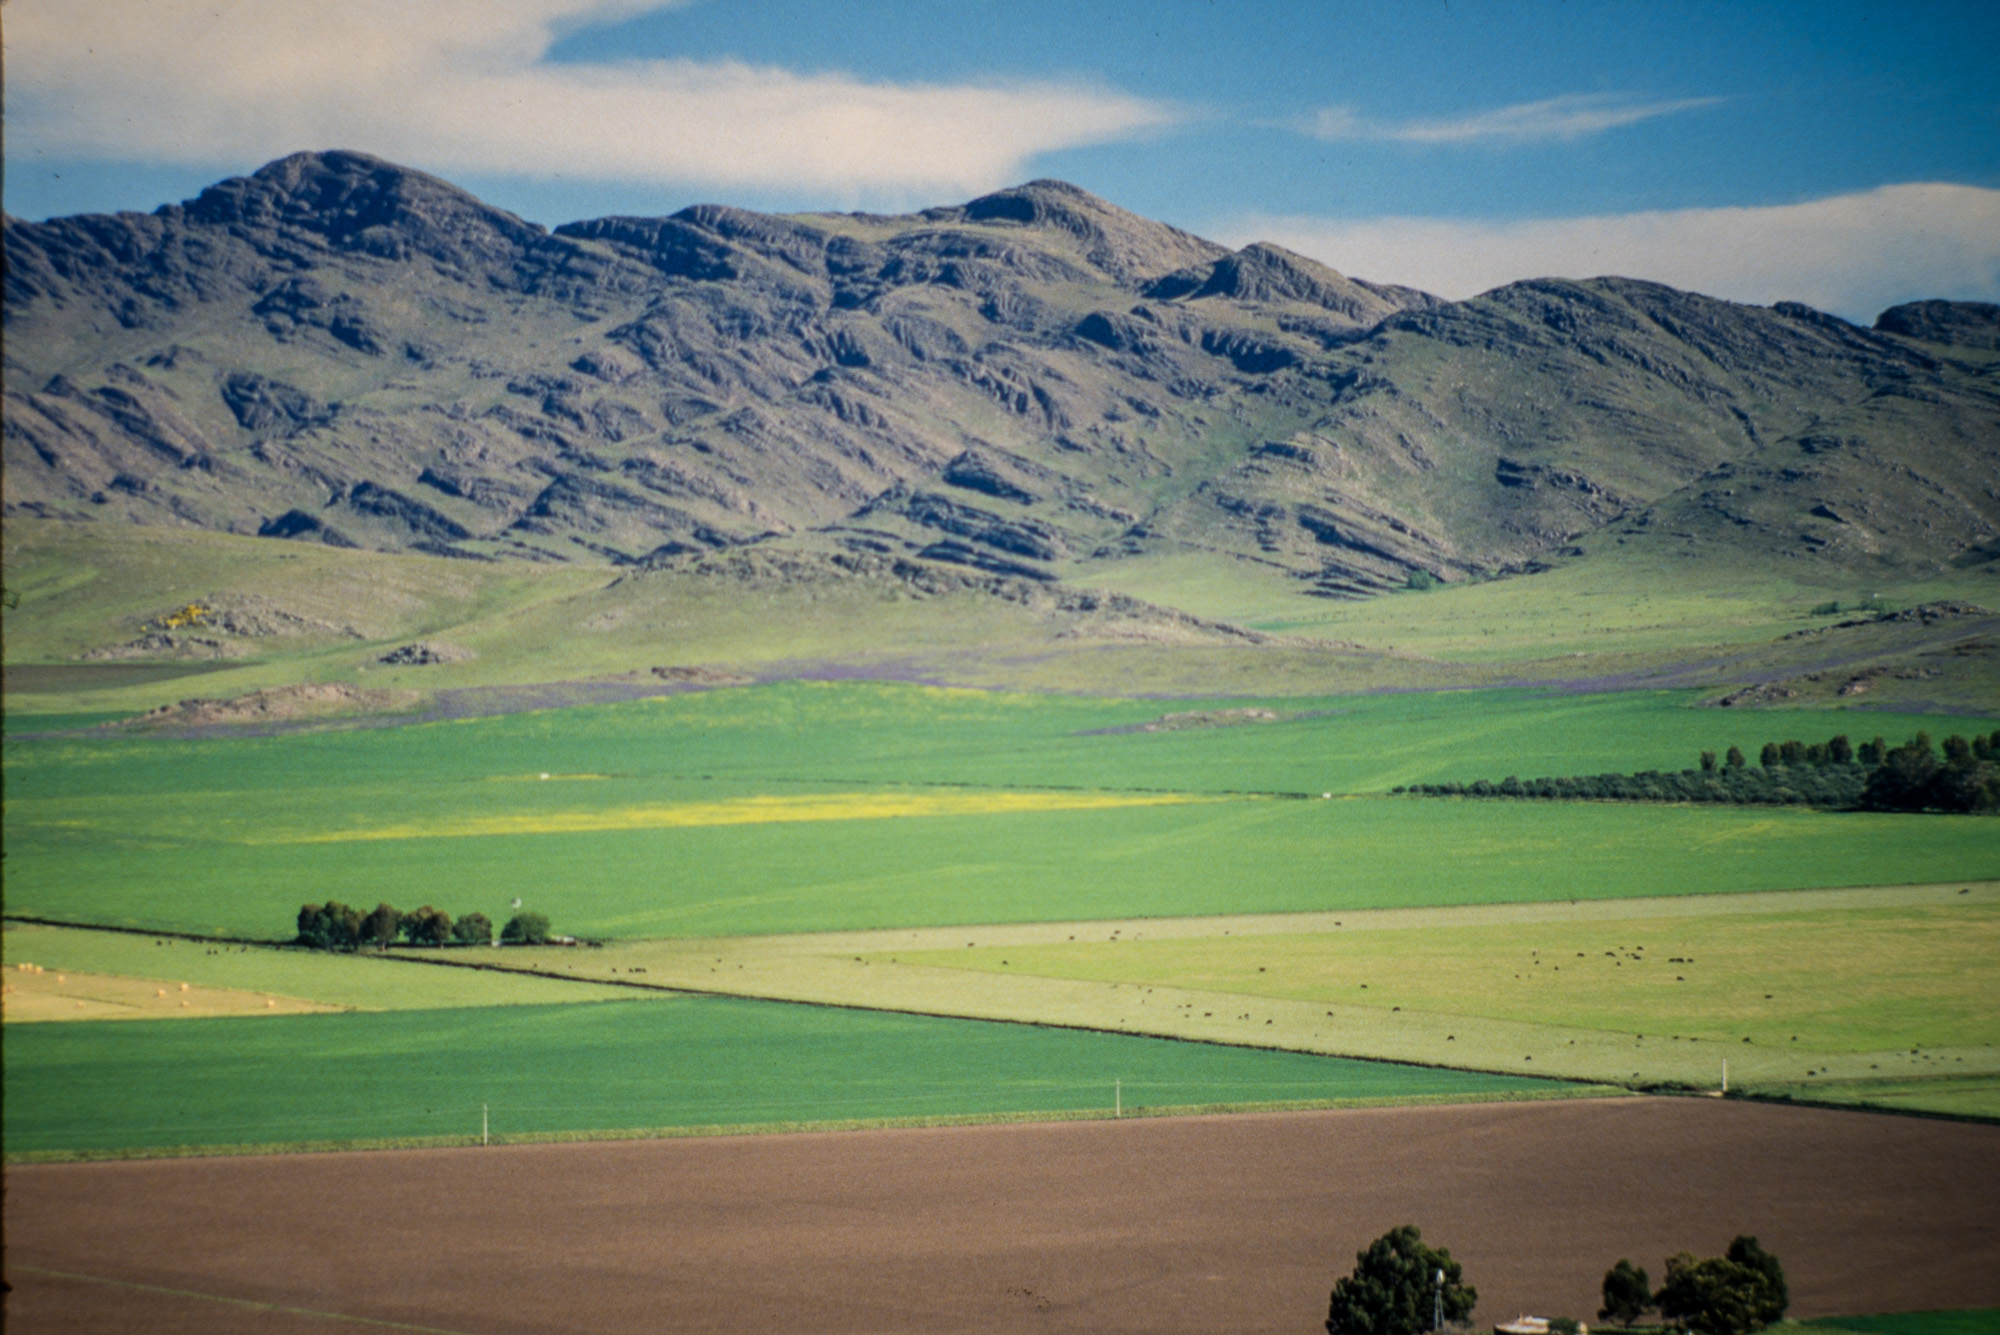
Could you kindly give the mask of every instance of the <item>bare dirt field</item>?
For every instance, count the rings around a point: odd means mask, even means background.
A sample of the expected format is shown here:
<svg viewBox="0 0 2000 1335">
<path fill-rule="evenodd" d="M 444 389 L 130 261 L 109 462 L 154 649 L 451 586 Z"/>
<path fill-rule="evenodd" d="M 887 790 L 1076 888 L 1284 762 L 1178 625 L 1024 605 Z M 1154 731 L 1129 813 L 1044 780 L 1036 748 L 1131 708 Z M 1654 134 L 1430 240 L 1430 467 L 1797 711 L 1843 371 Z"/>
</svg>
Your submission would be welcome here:
<svg viewBox="0 0 2000 1335">
<path fill-rule="evenodd" d="M 1484 1324 L 1523 1312 L 1593 1316 L 1601 1273 L 1622 1255 L 1653 1271 L 1676 1249 L 1716 1255 L 1736 1232 L 1753 1233 L 1787 1265 L 1795 1315 L 2000 1304 L 2000 1127 L 1697 1099 L 1614 1100 L 430 1151 L 13 1167 L 5 1172 L 10 1331 L 301 1332 L 372 1326 L 455 1332 L 1315 1332 L 1332 1282 L 1372 1237 L 1410 1221 L 1464 1262 Z"/>
</svg>

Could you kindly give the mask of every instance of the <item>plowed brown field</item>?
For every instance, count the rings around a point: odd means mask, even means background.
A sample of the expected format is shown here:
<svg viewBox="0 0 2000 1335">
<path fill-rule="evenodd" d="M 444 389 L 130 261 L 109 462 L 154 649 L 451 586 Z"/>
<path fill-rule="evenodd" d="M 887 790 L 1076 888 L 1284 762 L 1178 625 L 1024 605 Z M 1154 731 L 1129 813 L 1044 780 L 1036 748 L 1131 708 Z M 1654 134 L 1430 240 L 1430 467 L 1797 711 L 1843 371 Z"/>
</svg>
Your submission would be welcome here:
<svg viewBox="0 0 2000 1335">
<path fill-rule="evenodd" d="M 1374 1235 L 1410 1221 L 1464 1262 L 1483 1323 L 1525 1311 L 1591 1317 L 1602 1271 L 1623 1255 L 1653 1271 L 1672 1250 L 1717 1254 L 1737 1231 L 1756 1234 L 1788 1267 L 1795 1315 L 2000 1304 L 2000 1127 L 1695 1099 L 1615 1100 L 408 1152 L 9 1167 L 5 1210 L 9 1331 L 322 1332 L 374 1325 L 504 1335 L 533 1332 L 1315 1332 L 1332 1281 Z"/>
</svg>

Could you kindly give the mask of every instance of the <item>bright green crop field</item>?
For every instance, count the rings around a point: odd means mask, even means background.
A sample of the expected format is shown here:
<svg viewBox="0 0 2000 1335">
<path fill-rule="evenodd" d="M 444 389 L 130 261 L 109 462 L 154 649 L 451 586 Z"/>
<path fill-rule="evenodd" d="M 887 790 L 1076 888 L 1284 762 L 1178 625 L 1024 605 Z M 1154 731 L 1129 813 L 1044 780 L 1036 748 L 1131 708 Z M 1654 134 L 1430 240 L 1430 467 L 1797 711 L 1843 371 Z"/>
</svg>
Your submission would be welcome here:
<svg viewBox="0 0 2000 1335">
<path fill-rule="evenodd" d="M 1386 792 L 1407 782 L 1686 767 L 1700 750 L 1778 740 L 1991 730 L 2000 720 L 1829 712 L 1785 716 L 1694 708 L 1690 692 L 1567 695 L 1514 690 L 1264 700 L 1109 699 L 852 682 L 733 687 L 623 704 L 436 723 L 187 739 L 113 731 L 9 737 L 4 751 L 9 914 L 270 940 L 289 937 L 299 904 L 331 898 L 507 917 L 516 898 L 564 932 L 591 938 L 769 938 L 788 933 L 1486 904 L 1988 879 L 2000 876 L 2000 821 L 1747 808 L 1418 799 Z M 385 1013 L 8 1025 L 9 1153 L 104 1151 L 196 1145 L 406 1142 L 471 1135 L 485 1103 L 501 1136 L 938 1118 L 1095 1114 L 1120 1080 L 1131 1103 L 1159 1107 L 1510 1096 L 1550 1084 L 1285 1051 L 717 997 L 536 1004 L 613 995 L 586 983 L 469 975 L 407 963 L 211 949 L 10 928 L 9 960 L 35 945 L 50 966 L 270 992 Z M 1204 726 L 1141 730 L 1165 715 L 1214 712 Z M 608 961 L 618 949 L 566 952 L 561 968 Z M 1255 706 L 1278 715 L 1265 722 L 1221 714 Z M 1200 962 L 1168 961 L 1164 987 Z"/>
<path fill-rule="evenodd" d="M 1786 1322 L 1773 1329 L 1780 1335 L 1791 1335 L 1795 1332 L 1839 1332 L 1843 1335 L 1995 1335 L 2000 1332 L 2000 1308 L 1942 1310 L 1875 1315 L 1822 1317 L 1805 1322 Z"/>
<path fill-rule="evenodd" d="M 1399 782 L 1684 766 L 1699 749 L 1760 745 L 1774 733 L 1968 731 L 1973 720 L 1903 716 L 1752 717 L 1689 707 L 1685 692 L 1551 697 L 1516 690 L 1271 702 L 1278 721 L 1158 732 L 1119 731 L 1171 713 L 1246 702 L 1137 701 L 941 690 L 901 685 L 804 683 L 695 693 L 629 704 L 402 727 L 191 740 L 110 734 L 10 740 L 6 753 L 9 912 L 56 919 L 271 938 L 286 936 L 299 903 L 328 898 L 504 916 L 515 897 L 575 935 L 645 937 L 1609 897 L 1988 877 L 2000 871 L 2000 826 L 1989 820 L 1774 809 L 1426 800 L 1382 795 Z"/>
<path fill-rule="evenodd" d="M 715 998 L 663 998 L 621 1002 L 266 1018 L 13 1025 L 5 1045 L 7 1155 L 39 1157 L 200 1147 L 476 1142 L 485 1104 L 497 1139 L 797 1124 L 1109 1115 L 1119 1100 L 1128 1115 L 1166 1109 L 1561 1096 L 1584 1088 L 1547 1081 L 1079 1031 Z"/>
</svg>

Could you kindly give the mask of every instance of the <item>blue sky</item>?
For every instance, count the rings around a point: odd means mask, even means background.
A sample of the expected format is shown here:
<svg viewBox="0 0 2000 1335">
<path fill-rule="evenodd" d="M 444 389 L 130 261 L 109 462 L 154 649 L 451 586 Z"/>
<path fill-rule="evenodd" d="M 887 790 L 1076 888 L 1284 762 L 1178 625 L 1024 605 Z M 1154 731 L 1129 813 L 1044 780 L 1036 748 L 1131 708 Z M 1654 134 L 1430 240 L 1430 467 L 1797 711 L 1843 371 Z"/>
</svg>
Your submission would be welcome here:
<svg viewBox="0 0 2000 1335">
<path fill-rule="evenodd" d="M 1044 0 L 834 3 L 776 0 L 14 0 L 8 4 L 6 209 L 18 217 L 153 206 L 297 148 L 361 148 L 436 173 L 544 224 L 614 212 L 660 214 L 706 199 L 781 210 L 919 208 L 1039 175 L 1066 178 L 1132 210 L 1235 244 L 1267 236 L 1361 276 L 1409 282 L 1456 297 L 1517 277 L 1621 271 L 1744 300 L 1803 299 L 1861 320 L 1892 301 L 1932 295 L 2000 301 L 2000 9 L 1990 3 L 1408 3 Z"/>
</svg>

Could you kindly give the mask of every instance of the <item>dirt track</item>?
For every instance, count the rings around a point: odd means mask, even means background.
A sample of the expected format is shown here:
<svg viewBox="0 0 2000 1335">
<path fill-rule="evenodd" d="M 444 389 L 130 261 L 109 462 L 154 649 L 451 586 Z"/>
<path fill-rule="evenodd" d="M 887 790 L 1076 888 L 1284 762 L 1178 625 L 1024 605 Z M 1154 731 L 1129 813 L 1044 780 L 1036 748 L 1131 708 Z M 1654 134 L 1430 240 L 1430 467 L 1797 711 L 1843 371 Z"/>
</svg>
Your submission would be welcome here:
<svg viewBox="0 0 2000 1335">
<path fill-rule="evenodd" d="M 457 1332 L 1318 1331 L 1331 1281 L 1374 1235 L 1410 1221 L 1464 1262 L 1483 1323 L 1525 1311 L 1592 1316 L 1601 1272 L 1622 1255 L 1658 1274 L 1668 1251 L 1719 1252 L 1736 1232 L 1755 1233 L 1788 1267 L 1795 1315 L 2000 1304 L 2000 1128 L 1692 1099 L 1598 1101 L 469 1150 L 23 1167 L 5 1173 L 9 1331 L 336 1331 L 361 1318 Z M 346 1315 L 344 1322 L 216 1299 Z M 50 1270 L 123 1283 L 54 1278 Z"/>
</svg>

